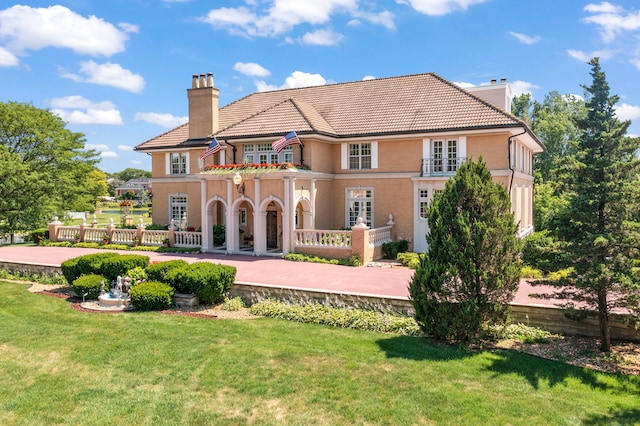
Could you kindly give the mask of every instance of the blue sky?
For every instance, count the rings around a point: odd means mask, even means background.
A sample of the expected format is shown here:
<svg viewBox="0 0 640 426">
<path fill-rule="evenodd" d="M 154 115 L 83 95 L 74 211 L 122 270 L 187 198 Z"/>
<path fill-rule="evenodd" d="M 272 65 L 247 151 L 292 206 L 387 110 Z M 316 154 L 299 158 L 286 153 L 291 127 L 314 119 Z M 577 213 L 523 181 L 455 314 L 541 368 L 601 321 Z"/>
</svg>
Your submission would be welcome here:
<svg viewBox="0 0 640 426">
<path fill-rule="evenodd" d="M 583 95 L 581 84 L 590 84 L 588 59 L 599 55 L 613 94 L 621 96 L 617 111 L 619 118 L 634 120 L 629 133 L 640 136 L 640 1 L 593 2 L 572 0 L 386 0 L 222 0 L 213 2 L 194 0 L 74 0 L 55 3 L 38 1 L 0 6 L 0 101 L 30 102 L 59 114 L 71 130 L 85 133 L 87 146 L 101 151 L 100 168 L 110 173 L 132 167 L 150 170 L 150 157 L 132 151 L 133 147 L 188 120 L 186 89 L 191 87 L 191 74 L 213 73 L 222 106 L 255 91 L 432 72 L 461 85 L 482 85 L 493 79 L 507 78 L 516 94 L 528 92 L 538 101 L 553 89 L 561 93 Z"/>
</svg>

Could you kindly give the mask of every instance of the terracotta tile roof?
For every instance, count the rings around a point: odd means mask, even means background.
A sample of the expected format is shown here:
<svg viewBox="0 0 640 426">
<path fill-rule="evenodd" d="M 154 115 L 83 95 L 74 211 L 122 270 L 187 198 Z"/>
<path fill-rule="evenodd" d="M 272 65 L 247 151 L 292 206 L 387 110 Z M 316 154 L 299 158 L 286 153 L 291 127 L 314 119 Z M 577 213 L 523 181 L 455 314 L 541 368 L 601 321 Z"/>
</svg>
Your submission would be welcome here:
<svg viewBox="0 0 640 426">
<path fill-rule="evenodd" d="M 422 74 L 291 89 L 254 93 L 225 106 L 220 109 L 220 131 L 215 135 L 220 139 L 235 139 L 257 137 L 280 136 L 294 129 L 299 135 L 310 134 L 322 134 L 338 138 L 360 136 L 376 136 L 409 133 L 426 133 L 438 131 L 513 127 L 526 126 L 520 120 L 433 73 Z M 175 146 L 188 139 L 188 123 L 142 144 L 135 149 L 157 148 Z"/>
</svg>

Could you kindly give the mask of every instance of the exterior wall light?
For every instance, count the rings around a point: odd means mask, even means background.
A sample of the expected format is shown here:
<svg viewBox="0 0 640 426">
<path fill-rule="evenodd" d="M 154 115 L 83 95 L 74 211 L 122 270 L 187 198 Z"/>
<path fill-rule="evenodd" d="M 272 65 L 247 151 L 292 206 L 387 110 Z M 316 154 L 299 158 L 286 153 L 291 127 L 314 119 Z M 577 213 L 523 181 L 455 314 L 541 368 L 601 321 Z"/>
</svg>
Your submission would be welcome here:
<svg viewBox="0 0 640 426">
<path fill-rule="evenodd" d="M 242 176 L 239 172 L 236 172 L 233 177 L 233 182 L 236 187 L 239 193 L 244 194 L 245 190 L 245 187 Z"/>
</svg>

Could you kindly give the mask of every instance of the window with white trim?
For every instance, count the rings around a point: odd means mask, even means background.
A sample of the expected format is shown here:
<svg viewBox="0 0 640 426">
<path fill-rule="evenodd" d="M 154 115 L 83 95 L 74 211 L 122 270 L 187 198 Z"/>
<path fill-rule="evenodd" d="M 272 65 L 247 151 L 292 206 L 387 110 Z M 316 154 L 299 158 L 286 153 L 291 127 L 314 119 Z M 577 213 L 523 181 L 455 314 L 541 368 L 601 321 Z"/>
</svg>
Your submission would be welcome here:
<svg viewBox="0 0 640 426">
<path fill-rule="evenodd" d="M 427 219 L 427 208 L 430 202 L 429 191 L 428 189 L 419 189 L 419 215 L 420 219 Z"/>
<path fill-rule="evenodd" d="M 372 150 L 371 143 L 349 143 L 348 159 L 349 169 L 372 169 L 371 164 Z"/>
<path fill-rule="evenodd" d="M 174 220 L 174 224 L 179 228 L 181 227 L 181 222 L 183 215 L 186 215 L 187 211 L 187 196 L 179 195 L 173 195 L 169 197 L 169 209 L 170 215 L 169 220 Z"/>
<path fill-rule="evenodd" d="M 356 225 L 358 217 L 362 217 L 366 225 L 371 227 L 373 223 L 373 189 L 369 188 L 364 189 L 360 188 L 347 188 L 346 193 L 346 226 L 350 228 Z"/>
<path fill-rule="evenodd" d="M 433 172 L 437 173 L 450 172 L 455 172 L 459 166 L 458 149 L 458 139 L 439 139 L 432 141 L 432 151 L 431 155 L 433 163 Z"/>
<path fill-rule="evenodd" d="M 187 153 L 171 153 L 170 158 L 170 174 L 174 175 L 178 175 L 187 174 Z"/>
<path fill-rule="evenodd" d="M 243 161 L 252 164 L 269 164 L 293 162 L 293 147 L 289 146 L 285 148 L 279 153 L 272 150 L 272 144 L 248 144 L 243 146 Z"/>
</svg>

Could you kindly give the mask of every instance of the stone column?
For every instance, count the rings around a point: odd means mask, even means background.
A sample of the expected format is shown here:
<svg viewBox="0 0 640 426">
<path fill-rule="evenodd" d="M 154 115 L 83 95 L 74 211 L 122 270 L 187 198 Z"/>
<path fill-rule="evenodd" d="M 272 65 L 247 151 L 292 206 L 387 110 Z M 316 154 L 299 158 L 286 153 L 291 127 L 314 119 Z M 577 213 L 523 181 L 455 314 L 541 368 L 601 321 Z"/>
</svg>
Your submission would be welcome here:
<svg viewBox="0 0 640 426">
<path fill-rule="evenodd" d="M 63 225 L 62 222 L 59 221 L 57 216 L 54 216 L 52 222 L 48 224 L 49 234 L 49 240 L 53 242 L 57 242 L 58 240 L 58 228 Z"/>
<path fill-rule="evenodd" d="M 352 255 L 359 255 L 362 261 L 363 265 L 365 265 L 373 260 L 374 248 L 369 246 L 369 229 L 366 225 L 361 217 L 358 217 L 356 225 L 352 227 L 351 234 Z"/>
</svg>

